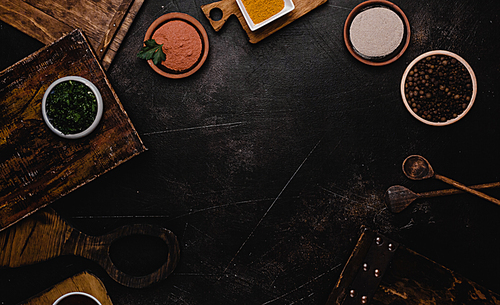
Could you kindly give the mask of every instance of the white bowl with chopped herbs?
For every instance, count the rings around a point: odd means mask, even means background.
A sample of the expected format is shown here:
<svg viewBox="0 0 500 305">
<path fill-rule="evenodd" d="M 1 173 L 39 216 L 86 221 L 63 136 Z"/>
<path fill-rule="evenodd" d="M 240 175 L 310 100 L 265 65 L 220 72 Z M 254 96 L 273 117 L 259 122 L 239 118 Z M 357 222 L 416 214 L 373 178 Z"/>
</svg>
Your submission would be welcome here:
<svg viewBox="0 0 500 305">
<path fill-rule="evenodd" d="M 63 138 L 72 139 L 76 139 L 84 137 L 90 134 L 98 125 L 103 113 L 103 102 L 101 94 L 95 85 L 90 81 L 82 77 L 76 76 L 67 76 L 58 79 L 51 84 L 45 92 L 42 102 L 42 115 L 45 122 L 52 132 Z"/>
</svg>

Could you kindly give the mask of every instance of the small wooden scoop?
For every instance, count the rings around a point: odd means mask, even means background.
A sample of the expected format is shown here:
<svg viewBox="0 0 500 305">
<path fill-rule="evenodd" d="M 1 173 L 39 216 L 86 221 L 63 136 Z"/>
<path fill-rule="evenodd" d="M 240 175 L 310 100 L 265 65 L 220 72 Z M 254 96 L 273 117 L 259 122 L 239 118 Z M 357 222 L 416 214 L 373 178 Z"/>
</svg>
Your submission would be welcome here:
<svg viewBox="0 0 500 305">
<path fill-rule="evenodd" d="M 0 232 L 0 267 L 19 267 L 44 261 L 62 255 L 77 255 L 94 261 L 101 265 L 114 280 L 125 286 L 135 288 L 142 288 L 166 278 L 176 267 L 180 254 L 179 246 L 176 236 L 170 231 L 164 228 L 143 224 L 124 226 L 119 228 L 108 234 L 101 236 L 90 236 L 76 230 L 69 225 L 51 209 L 46 209 L 28 217 L 10 228 Z M 168 254 L 166 262 L 153 273 L 142 276 L 135 276 L 129 275 L 117 269 L 109 255 L 109 251 L 111 244 L 120 238 L 131 235 L 145 235 L 157 237 L 164 241 L 168 247 Z"/>
<path fill-rule="evenodd" d="M 386 191 L 385 196 L 385 202 L 390 211 L 394 213 L 399 213 L 408 207 L 411 203 L 417 199 L 422 198 L 427 198 L 457 194 L 465 192 L 458 189 L 449 189 L 432 191 L 421 193 L 416 193 L 405 187 L 400 185 L 390 186 Z M 491 183 L 469 186 L 469 188 L 478 190 L 479 189 L 484 189 L 500 187 L 500 182 L 494 182 L 496 183 Z"/>
</svg>

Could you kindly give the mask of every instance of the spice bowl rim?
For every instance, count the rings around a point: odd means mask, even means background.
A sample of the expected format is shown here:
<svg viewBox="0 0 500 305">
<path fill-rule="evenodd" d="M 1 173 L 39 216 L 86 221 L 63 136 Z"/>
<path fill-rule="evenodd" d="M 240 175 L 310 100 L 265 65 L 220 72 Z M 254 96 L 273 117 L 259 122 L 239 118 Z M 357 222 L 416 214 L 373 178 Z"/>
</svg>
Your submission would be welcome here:
<svg viewBox="0 0 500 305">
<path fill-rule="evenodd" d="M 208 56 L 209 48 L 209 44 L 208 35 L 205 29 L 201 23 L 195 18 L 190 15 L 184 13 L 178 12 L 172 12 L 163 15 L 156 19 L 148 28 L 144 38 L 144 41 L 151 39 L 155 31 L 162 25 L 167 22 L 171 20 L 181 20 L 193 26 L 197 31 L 200 35 L 200 39 L 203 45 L 203 50 L 200 58 L 197 64 L 187 70 L 188 71 L 177 73 L 170 73 L 163 70 L 153 63 L 152 58 L 147 61 L 150 67 L 157 73 L 165 77 L 173 79 L 178 79 L 187 77 L 195 73 L 202 67 L 206 60 Z"/>
<path fill-rule="evenodd" d="M 100 92 L 96 86 L 89 80 L 83 77 L 79 76 L 65 76 L 58 79 L 51 83 L 45 92 L 42 101 L 42 113 L 43 119 L 50 130 L 60 137 L 68 139 L 78 139 L 86 136 L 93 132 L 99 123 L 102 117 L 103 113 L 103 101 Z M 97 112 L 93 122 L 88 128 L 78 133 L 72 134 L 65 134 L 59 130 L 50 122 L 46 107 L 47 101 L 48 96 L 55 86 L 63 82 L 72 80 L 77 81 L 82 83 L 92 90 L 96 98 L 97 106 Z"/>
<path fill-rule="evenodd" d="M 344 42 L 350 54 L 359 61 L 365 64 L 373 66 L 380 66 L 387 65 L 394 62 L 404 54 L 408 47 L 410 42 L 411 30 L 408 18 L 401 8 L 400 8 L 395 4 L 389 1 L 383 0 L 368 0 L 359 4 L 351 10 L 344 24 L 343 34 Z M 357 15 L 371 6 L 383 6 L 397 13 L 403 23 L 406 34 L 403 38 L 404 40 L 400 51 L 394 55 L 389 57 L 385 60 L 381 61 L 373 61 L 365 58 L 359 55 L 354 48 L 350 40 L 349 30 L 352 22 Z"/>
<path fill-rule="evenodd" d="M 460 56 L 452 52 L 445 50 L 433 50 L 424 53 L 416 57 L 407 67 L 404 72 L 401 80 L 400 89 L 401 96 L 404 104 L 409 113 L 414 117 L 420 121 L 428 125 L 435 126 L 447 126 L 456 122 L 460 120 L 469 112 L 473 105 L 475 101 L 477 94 L 477 79 L 474 72 L 472 68 L 467 61 Z M 409 103 L 406 98 L 405 93 L 405 85 L 408 74 L 415 64 L 427 57 L 433 55 L 444 55 L 449 56 L 457 60 L 462 63 L 469 73 L 471 77 L 472 85 L 472 95 L 468 105 L 466 109 L 459 115 L 455 118 L 448 120 L 444 122 L 433 122 L 425 119 L 416 114 L 411 108 Z"/>
<path fill-rule="evenodd" d="M 265 20 L 259 23 L 255 24 L 248 13 L 245 6 L 242 1 L 243 0 L 236 0 L 236 2 L 248 26 L 251 31 L 255 31 L 260 28 L 284 16 L 289 13 L 295 9 L 295 6 L 292 0 L 283 0 L 284 2 L 284 7 L 281 11 Z"/>
<path fill-rule="evenodd" d="M 74 292 L 69 292 L 64 294 L 55 300 L 52 304 L 52 305 L 56 305 L 66 298 L 73 295 L 82 295 L 88 297 L 94 301 L 98 305 L 102 305 L 102 304 L 97 298 L 90 294 L 85 292 L 79 291 L 72 291 Z"/>
</svg>

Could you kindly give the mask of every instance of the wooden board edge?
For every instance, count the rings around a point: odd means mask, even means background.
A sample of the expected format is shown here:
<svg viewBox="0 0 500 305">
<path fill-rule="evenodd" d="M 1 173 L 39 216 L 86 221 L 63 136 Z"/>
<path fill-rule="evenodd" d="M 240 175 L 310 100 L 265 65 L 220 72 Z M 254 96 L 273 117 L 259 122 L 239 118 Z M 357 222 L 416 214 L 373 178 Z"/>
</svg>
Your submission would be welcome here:
<svg viewBox="0 0 500 305">
<path fill-rule="evenodd" d="M 67 36 L 72 34 L 74 31 L 78 31 L 78 29 L 74 29 L 65 35 L 60 37 L 49 44 L 43 47 L 22 59 L 10 66 L 1 71 L 0 72 L 0 79 L 4 74 L 8 73 L 16 68 L 17 66 L 27 64 L 31 61 L 35 59 L 38 55 L 39 54 L 43 52 L 47 49 L 51 47 L 52 45 L 56 44 Z"/>
<path fill-rule="evenodd" d="M 31 37 L 41 42 L 46 45 L 51 43 L 72 31 L 73 28 L 38 9 L 22 1 L 15 2 L 11 0 L 2 0 L 0 3 L 0 19 L 10 25 Z M 35 15 L 29 18 L 19 12 L 28 12 Z M 44 25 L 51 24 L 52 31 Z M 55 31 L 53 30 L 57 28 L 60 30 Z"/>
<path fill-rule="evenodd" d="M 102 58 L 101 63 L 103 67 L 107 72 L 118 50 L 133 22 L 135 18 L 142 6 L 145 0 L 135 0 L 129 10 L 127 14 L 123 20 L 121 25 L 117 31 L 114 37 Z"/>
<path fill-rule="evenodd" d="M 123 20 L 127 14 L 134 0 L 122 0 L 122 1 L 117 10 L 109 22 L 108 26 L 104 32 L 104 35 L 96 48 L 96 54 L 99 60 L 102 60 L 109 46 L 113 40 L 117 31 L 121 27 Z"/>
<path fill-rule="evenodd" d="M 81 291 L 93 295 L 100 301 L 102 305 L 111 305 L 113 304 L 102 281 L 96 276 L 87 271 L 84 271 L 56 284 L 49 288 L 21 303 L 18 305 L 50 305 L 59 297 L 69 292 L 76 291 Z"/>
<path fill-rule="evenodd" d="M 349 286 L 352 282 L 366 255 L 371 245 L 376 233 L 372 231 L 367 229 L 366 227 L 362 227 L 362 232 L 355 247 L 350 256 L 342 271 L 338 281 L 332 290 L 326 303 L 326 305 L 333 305 L 342 304 Z"/>
</svg>

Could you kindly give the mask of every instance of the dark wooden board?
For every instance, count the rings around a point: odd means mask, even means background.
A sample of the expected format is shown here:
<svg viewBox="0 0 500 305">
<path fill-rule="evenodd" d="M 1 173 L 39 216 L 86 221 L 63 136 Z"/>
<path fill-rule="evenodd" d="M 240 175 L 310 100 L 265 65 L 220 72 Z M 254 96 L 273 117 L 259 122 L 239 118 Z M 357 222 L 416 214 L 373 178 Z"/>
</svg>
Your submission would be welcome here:
<svg viewBox="0 0 500 305">
<path fill-rule="evenodd" d="M 20 305 L 50 305 L 61 296 L 67 293 L 77 291 L 87 293 L 94 296 L 100 301 L 102 305 L 112 305 L 112 302 L 103 283 L 94 275 L 85 271 L 61 282 L 41 293 L 19 304 Z"/>
<path fill-rule="evenodd" d="M 369 300 L 370 304 L 496 304 L 500 304 L 500 296 L 484 287 L 404 246 L 399 246 L 395 251 L 388 267 L 383 274 L 378 285 L 374 287 L 366 280 L 363 293 L 369 292 L 373 288 L 373 297 Z M 351 297 L 351 293 L 356 277 L 365 272 L 371 273 L 380 262 L 369 260 L 368 255 L 372 242 L 377 236 L 387 241 L 386 237 L 371 230 L 366 229 L 362 234 L 345 267 L 326 304 L 330 305 L 337 304 L 353 304 L 352 298 L 359 298 L 359 290 Z M 366 263 L 369 271 L 361 271 L 362 267 Z M 386 247 L 387 242 L 380 247 Z"/>
<path fill-rule="evenodd" d="M 294 10 L 288 14 L 269 24 L 261 28 L 254 31 L 251 31 L 246 22 L 235 0 L 223 0 L 221 1 L 205 5 L 201 7 L 206 17 L 207 17 L 215 31 L 219 31 L 230 16 L 235 15 L 238 19 L 241 25 L 247 34 L 250 42 L 253 43 L 257 43 L 272 34 L 294 21 L 321 5 L 327 2 L 327 0 L 294 0 L 293 2 L 295 6 Z M 210 16 L 211 12 L 214 8 L 220 9 L 223 15 L 221 19 L 217 21 L 212 19 Z"/>
<path fill-rule="evenodd" d="M 5 0 L 0 3 L 0 19 L 45 44 L 49 44 L 64 35 L 77 28 L 81 29 L 87 36 L 105 70 L 109 67 L 115 55 L 117 50 L 137 13 L 145 0 L 115 0 L 101 1 L 79 0 L 75 1 L 61 0 L 52 1 L 28 0 Z"/>
<path fill-rule="evenodd" d="M 75 30 L 66 36 L 17 63 L 0 73 L 0 158 L 0 230 L 56 200 L 142 152 L 146 150 L 140 138 L 128 117 L 110 83 L 81 31 Z M 51 83 L 57 79 L 69 75 L 77 75 L 92 81 L 100 91 L 103 99 L 104 111 L 100 124 L 92 134 L 80 140 L 64 140 L 50 131 L 42 119 L 41 102 L 45 91 Z"/>
</svg>

